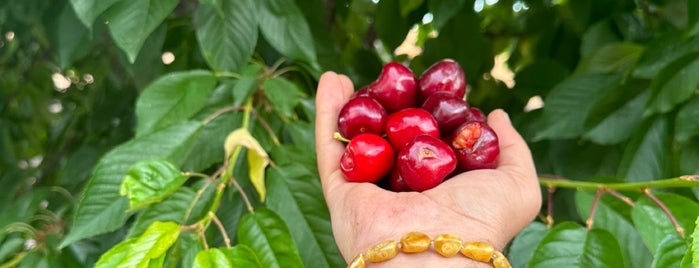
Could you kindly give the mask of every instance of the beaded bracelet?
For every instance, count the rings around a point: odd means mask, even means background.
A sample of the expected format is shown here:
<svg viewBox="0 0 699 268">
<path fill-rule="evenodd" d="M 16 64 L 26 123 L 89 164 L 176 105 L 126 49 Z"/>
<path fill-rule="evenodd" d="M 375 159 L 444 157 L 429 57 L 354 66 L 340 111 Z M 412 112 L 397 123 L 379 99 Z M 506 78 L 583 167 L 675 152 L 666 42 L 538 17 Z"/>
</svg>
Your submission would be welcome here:
<svg viewBox="0 0 699 268">
<path fill-rule="evenodd" d="M 410 232 L 401 238 L 400 243 L 392 240 L 388 240 L 375 245 L 363 253 L 360 253 L 348 266 L 348 268 L 365 268 L 367 261 L 371 263 L 375 263 L 387 261 L 395 257 L 399 252 L 408 253 L 415 253 L 424 252 L 432 246 L 437 253 L 444 257 L 452 257 L 460 253 L 470 259 L 486 263 L 492 263 L 495 268 L 512 268 L 508 260 L 501 252 L 494 249 L 493 245 L 485 242 L 464 242 L 458 236 L 450 234 L 443 234 L 436 236 L 432 241 L 427 234 L 417 232 Z"/>
</svg>

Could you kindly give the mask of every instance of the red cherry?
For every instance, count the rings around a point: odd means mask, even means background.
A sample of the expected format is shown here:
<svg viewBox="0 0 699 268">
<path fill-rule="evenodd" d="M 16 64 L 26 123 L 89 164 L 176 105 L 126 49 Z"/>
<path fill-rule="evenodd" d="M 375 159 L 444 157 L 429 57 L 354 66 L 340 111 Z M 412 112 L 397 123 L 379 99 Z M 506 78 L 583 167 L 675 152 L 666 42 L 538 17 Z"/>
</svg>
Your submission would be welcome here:
<svg viewBox="0 0 699 268">
<path fill-rule="evenodd" d="M 448 145 L 437 138 L 425 135 L 421 135 L 416 137 L 399 152 L 397 163 L 400 174 L 406 184 L 412 189 L 416 191 L 424 191 L 435 187 L 441 183 L 457 166 L 455 153 Z"/>
<path fill-rule="evenodd" d="M 370 97 L 368 90 L 369 89 L 365 86 L 354 92 L 353 93 L 350 98 L 351 99 L 353 99 L 357 97 Z"/>
<path fill-rule="evenodd" d="M 436 92 L 444 91 L 449 92 L 463 99 L 466 92 L 466 79 L 463 71 L 459 64 L 453 60 L 449 59 L 445 59 L 430 66 L 419 78 L 420 97 L 423 101 Z"/>
<path fill-rule="evenodd" d="M 340 160 L 340 168 L 346 179 L 351 182 L 369 182 L 374 183 L 384 177 L 392 170 L 395 160 L 395 152 L 389 143 L 383 138 L 375 134 L 367 133 L 363 133 L 358 135 L 349 142 Z"/>
<path fill-rule="evenodd" d="M 409 107 L 415 107 L 418 93 L 417 84 L 417 79 L 410 69 L 396 62 L 392 62 L 383 66 L 382 70 L 377 80 L 368 85 L 368 91 L 371 97 L 375 98 L 380 103 L 384 106 L 388 113 L 391 113 Z"/>
<path fill-rule="evenodd" d="M 470 114 L 469 120 L 467 121 L 474 121 L 487 122 L 486 116 L 480 109 L 475 107 L 471 107 L 469 110 Z"/>
<path fill-rule="evenodd" d="M 440 136 L 438 125 L 434 117 L 428 112 L 419 108 L 407 108 L 389 115 L 386 125 L 386 132 L 388 139 L 395 149 L 399 151 L 409 142 L 419 135 L 426 135 L 439 138 Z"/>
<path fill-rule="evenodd" d="M 396 165 L 390 174 L 389 179 L 389 185 L 390 189 L 396 192 L 403 192 L 412 191 L 412 190 L 406 183 L 400 174 L 398 167 Z"/>
<path fill-rule="evenodd" d="M 348 101 L 341 110 L 338 119 L 338 130 L 342 136 L 348 139 L 352 139 L 357 135 L 363 133 L 372 133 L 383 136 L 387 120 L 387 114 L 384 108 L 374 99 L 367 97 L 357 97 Z"/>
<path fill-rule="evenodd" d="M 422 108 L 431 113 L 437 122 L 439 127 L 440 133 L 450 133 L 463 123 L 467 121 L 471 115 L 468 104 L 462 99 L 448 92 L 442 91 L 440 92 L 436 92 L 429 97 L 425 101 L 422 106 Z"/>
<path fill-rule="evenodd" d="M 475 121 L 471 121 L 461 125 L 450 138 L 450 144 L 455 151 L 459 169 L 465 171 L 477 169 L 487 169 L 496 167 L 499 154 L 499 149 L 498 138 L 496 134 L 485 122 Z"/>
</svg>

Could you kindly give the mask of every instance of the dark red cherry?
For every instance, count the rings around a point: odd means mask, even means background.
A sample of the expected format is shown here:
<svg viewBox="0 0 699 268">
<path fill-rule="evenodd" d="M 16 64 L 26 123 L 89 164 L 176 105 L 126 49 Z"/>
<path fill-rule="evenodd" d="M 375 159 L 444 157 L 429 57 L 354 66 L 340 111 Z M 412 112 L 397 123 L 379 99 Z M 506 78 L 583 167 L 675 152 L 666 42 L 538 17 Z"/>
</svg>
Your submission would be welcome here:
<svg viewBox="0 0 699 268">
<path fill-rule="evenodd" d="M 431 136 L 421 135 L 416 137 L 403 148 L 399 153 L 396 165 L 398 166 L 400 175 L 409 188 L 416 191 L 424 191 L 435 187 L 441 183 L 457 167 L 456 158 L 453 150 L 445 143 L 439 139 Z"/>
<path fill-rule="evenodd" d="M 388 175 L 393 168 L 395 161 L 395 152 L 390 143 L 380 136 L 369 133 L 362 133 L 354 138 L 348 143 L 340 160 L 340 169 L 347 181 L 354 182 L 369 182 L 373 183 Z"/>
<path fill-rule="evenodd" d="M 387 120 L 387 114 L 384 108 L 374 99 L 367 97 L 355 97 L 346 103 L 341 110 L 338 119 L 338 130 L 342 136 L 347 139 L 351 139 L 357 135 L 363 133 L 372 133 L 383 136 Z"/>
<path fill-rule="evenodd" d="M 386 126 L 386 132 L 388 139 L 395 149 L 399 151 L 409 142 L 419 135 L 426 135 L 439 138 L 440 134 L 437 122 L 429 112 L 420 108 L 407 108 L 389 115 Z"/>
<path fill-rule="evenodd" d="M 368 91 L 370 96 L 374 98 L 382 104 L 389 114 L 390 113 L 409 107 L 416 107 L 418 91 L 417 86 L 417 79 L 410 69 L 396 62 L 392 62 L 383 66 L 382 70 L 376 81 L 368 85 Z"/>
<path fill-rule="evenodd" d="M 475 107 L 471 107 L 469 110 L 470 114 L 470 117 L 468 121 L 474 121 L 487 122 L 486 116 L 480 109 Z"/>
<path fill-rule="evenodd" d="M 468 121 L 471 114 L 469 110 L 469 105 L 462 99 L 448 92 L 443 91 L 441 92 L 437 92 L 428 97 L 423 104 L 422 108 L 430 113 L 434 117 L 438 124 L 440 133 L 445 134 L 450 133 L 464 122 Z"/>
<path fill-rule="evenodd" d="M 365 86 L 354 92 L 353 93 L 350 98 L 351 99 L 358 97 L 370 97 L 368 90 L 369 89 Z"/>
<path fill-rule="evenodd" d="M 499 149 L 498 138 L 496 134 L 485 122 L 475 121 L 470 121 L 457 128 L 449 140 L 451 146 L 455 151 L 459 169 L 465 171 L 479 169 L 487 169 L 496 167 L 499 154 Z"/>
<path fill-rule="evenodd" d="M 449 92 L 463 99 L 466 93 L 466 79 L 463 71 L 459 64 L 455 61 L 450 59 L 444 59 L 430 66 L 419 78 L 420 99 L 424 100 L 436 92 L 444 91 Z"/>
<path fill-rule="evenodd" d="M 396 165 L 390 174 L 389 179 L 389 186 L 392 191 L 399 192 L 403 192 L 412 191 L 412 190 L 406 183 L 400 174 L 398 167 Z"/>
</svg>

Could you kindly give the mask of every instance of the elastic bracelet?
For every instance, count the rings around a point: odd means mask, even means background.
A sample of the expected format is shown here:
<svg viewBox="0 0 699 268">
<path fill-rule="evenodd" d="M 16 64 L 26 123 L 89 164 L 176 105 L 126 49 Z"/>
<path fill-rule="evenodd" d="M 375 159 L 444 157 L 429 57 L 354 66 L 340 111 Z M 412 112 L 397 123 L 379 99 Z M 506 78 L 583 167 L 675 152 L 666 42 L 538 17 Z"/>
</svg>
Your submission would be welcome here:
<svg viewBox="0 0 699 268">
<path fill-rule="evenodd" d="M 431 247 L 439 254 L 444 257 L 452 257 L 460 253 L 467 258 L 484 263 L 491 263 L 496 268 L 511 268 L 509 261 L 500 251 L 495 250 L 492 244 L 484 242 L 464 242 L 458 236 L 450 234 L 441 234 L 432 239 L 428 235 L 418 232 L 410 232 L 403 236 L 399 242 L 388 240 L 375 245 L 353 259 L 347 268 L 365 268 L 368 263 L 375 263 L 384 262 L 392 259 L 397 256 L 399 252 L 408 253 L 418 253 L 426 251 Z"/>
</svg>

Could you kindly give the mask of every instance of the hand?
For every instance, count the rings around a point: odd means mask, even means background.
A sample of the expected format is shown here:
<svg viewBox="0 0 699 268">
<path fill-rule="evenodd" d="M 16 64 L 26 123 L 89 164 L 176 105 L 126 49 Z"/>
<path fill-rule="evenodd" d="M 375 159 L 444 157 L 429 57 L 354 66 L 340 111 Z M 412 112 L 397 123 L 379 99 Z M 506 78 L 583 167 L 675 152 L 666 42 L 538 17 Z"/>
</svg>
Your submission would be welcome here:
<svg viewBox="0 0 699 268">
<path fill-rule="evenodd" d="M 346 181 L 339 168 L 339 161 L 346 145 L 332 138 L 336 130 L 339 111 L 349 99 L 354 90 L 353 84 L 348 77 L 331 72 L 321 75 L 316 96 L 316 149 L 319 173 L 325 198 L 329 208 L 333 233 L 340 251 L 348 262 L 361 252 L 384 240 L 397 240 L 410 231 L 424 232 L 431 237 L 445 233 L 458 235 L 465 241 L 482 241 L 491 243 L 500 250 L 537 215 L 541 204 L 541 195 L 531 154 L 525 142 L 510 123 L 508 115 L 502 110 L 493 111 L 488 117 L 488 123 L 499 137 L 500 154 L 497 169 L 471 171 L 460 174 L 427 191 L 421 192 L 391 192 L 370 183 L 351 183 Z M 398 254 L 400 258 L 415 265 L 416 258 L 430 258 L 426 256 Z M 392 260 L 383 264 L 400 266 L 396 257 L 396 263 Z M 462 266 L 465 260 L 459 259 Z M 450 261 L 443 259 L 435 261 Z"/>
</svg>

